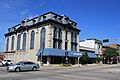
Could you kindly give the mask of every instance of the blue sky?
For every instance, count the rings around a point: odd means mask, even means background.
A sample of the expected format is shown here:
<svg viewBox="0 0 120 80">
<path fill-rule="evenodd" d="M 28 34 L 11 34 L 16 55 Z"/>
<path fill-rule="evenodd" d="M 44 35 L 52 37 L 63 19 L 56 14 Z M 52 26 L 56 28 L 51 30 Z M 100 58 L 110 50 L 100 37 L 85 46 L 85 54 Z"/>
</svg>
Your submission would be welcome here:
<svg viewBox="0 0 120 80">
<path fill-rule="evenodd" d="M 69 16 L 70 19 L 78 23 L 78 28 L 81 30 L 80 35 L 80 39 L 82 40 L 90 38 L 96 38 L 101 40 L 104 39 L 109 38 L 111 43 L 114 42 L 120 43 L 120 41 L 115 41 L 112 39 L 120 38 L 120 0 L 74 0 L 76 1 L 72 0 L 0 0 L 0 48 L 1 46 L 0 51 L 3 51 L 4 49 L 5 39 L 4 34 L 7 32 L 8 28 L 12 27 L 17 24 L 21 22 L 21 20 L 28 18 L 32 18 L 39 15 L 43 14 L 47 12 L 52 11 L 56 13 L 61 15 L 64 14 L 68 16 Z"/>
</svg>

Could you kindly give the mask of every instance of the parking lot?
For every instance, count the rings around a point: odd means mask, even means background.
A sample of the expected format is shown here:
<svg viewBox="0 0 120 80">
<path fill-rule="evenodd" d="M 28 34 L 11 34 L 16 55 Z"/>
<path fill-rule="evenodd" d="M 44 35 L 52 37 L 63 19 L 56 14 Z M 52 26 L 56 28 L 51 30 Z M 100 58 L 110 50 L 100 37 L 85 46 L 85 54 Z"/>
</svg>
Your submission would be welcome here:
<svg viewBox="0 0 120 80">
<path fill-rule="evenodd" d="M 58 67 L 48 68 L 50 67 L 46 68 L 48 67 L 44 68 L 39 69 L 41 70 L 36 71 L 32 71 L 16 72 L 7 72 L 5 67 L 0 67 L 0 80 L 74 80 L 72 79 L 77 80 L 120 80 L 120 71 L 119 67 L 120 69 L 120 64 L 115 64 L 117 65 L 108 65 L 94 66 L 78 67 L 62 68 Z"/>
</svg>

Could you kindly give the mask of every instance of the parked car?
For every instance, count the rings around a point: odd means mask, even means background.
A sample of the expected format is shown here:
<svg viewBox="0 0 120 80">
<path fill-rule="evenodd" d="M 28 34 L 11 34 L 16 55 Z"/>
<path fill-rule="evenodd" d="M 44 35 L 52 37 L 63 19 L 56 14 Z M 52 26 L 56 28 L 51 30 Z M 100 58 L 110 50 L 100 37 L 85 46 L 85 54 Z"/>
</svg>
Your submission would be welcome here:
<svg viewBox="0 0 120 80">
<path fill-rule="evenodd" d="M 12 64 L 11 60 L 3 60 L 2 62 L 2 66 L 7 66 Z"/>
<path fill-rule="evenodd" d="M 7 70 L 10 71 L 16 71 L 17 72 L 22 71 L 31 70 L 35 71 L 39 69 L 39 64 L 33 63 L 35 62 L 27 61 L 22 61 L 20 62 L 19 62 L 15 64 L 13 64 L 7 67 Z"/>
</svg>

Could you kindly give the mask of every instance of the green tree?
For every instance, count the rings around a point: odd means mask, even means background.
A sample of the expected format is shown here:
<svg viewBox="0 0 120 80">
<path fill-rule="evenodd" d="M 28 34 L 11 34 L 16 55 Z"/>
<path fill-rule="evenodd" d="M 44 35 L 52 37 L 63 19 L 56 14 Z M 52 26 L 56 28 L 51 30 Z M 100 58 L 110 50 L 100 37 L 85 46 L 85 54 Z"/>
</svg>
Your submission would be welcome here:
<svg viewBox="0 0 120 80">
<path fill-rule="evenodd" d="M 82 59 L 81 62 L 83 64 L 87 64 L 89 60 L 89 58 L 87 52 L 84 52 L 81 58 Z"/>
<path fill-rule="evenodd" d="M 111 57 L 116 58 L 118 55 L 119 57 L 119 54 L 115 48 L 107 48 L 104 53 L 104 55 L 103 55 L 106 60 L 107 63 L 109 61 Z"/>
<path fill-rule="evenodd" d="M 119 56 L 119 54 L 116 49 L 112 48 L 107 48 L 104 55 L 106 58 Z"/>
<path fill-rule="evenodd" d="M 97 57 L 96 59 L 97 63 L 99 63 L 103 60 L 102 59 L 101 57 Z"/>
</svg>

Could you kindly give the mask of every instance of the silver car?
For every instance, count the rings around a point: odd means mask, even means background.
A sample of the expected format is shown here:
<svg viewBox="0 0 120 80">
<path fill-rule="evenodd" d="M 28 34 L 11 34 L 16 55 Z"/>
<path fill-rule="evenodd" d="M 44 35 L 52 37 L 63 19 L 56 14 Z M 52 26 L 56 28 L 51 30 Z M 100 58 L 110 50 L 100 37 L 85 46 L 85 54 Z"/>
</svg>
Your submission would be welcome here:
<svg viewBox="0 0 120 80">
<path fill-rule="evenodd" d="M 10 71 L 16 71 L 17 72 L 22 71 L 31 70 L 35 71 L 39 69 L 39 64 L 33 63 L 35 62 L 27 61 L 22 61 L 20 62 L 19 62 L 15 64 L 13 64 L 7 67 L 7 70 Z"/>
</svg>

